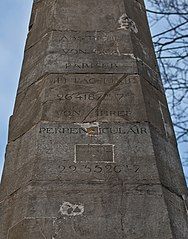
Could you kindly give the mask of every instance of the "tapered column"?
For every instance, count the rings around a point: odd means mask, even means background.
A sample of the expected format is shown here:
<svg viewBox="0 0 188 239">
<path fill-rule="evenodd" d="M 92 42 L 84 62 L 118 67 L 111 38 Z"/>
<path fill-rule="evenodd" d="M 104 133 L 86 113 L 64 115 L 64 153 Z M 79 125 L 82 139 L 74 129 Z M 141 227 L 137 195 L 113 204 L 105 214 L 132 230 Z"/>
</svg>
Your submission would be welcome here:
<svg viewBox="0 0 188 239">
<path fill-rule="evenodd" d="M 187 190 L 178 152 L 177 145 L 155 56 L 143 0 L 36 0 L 34 2 L 19 85 L 13 115 L 10 119 L 8 144 L 0 194 L 0 238 L 5 239 L 120 239 L 186 239 L 188 234 L 187 199 Z"/>
</svg>

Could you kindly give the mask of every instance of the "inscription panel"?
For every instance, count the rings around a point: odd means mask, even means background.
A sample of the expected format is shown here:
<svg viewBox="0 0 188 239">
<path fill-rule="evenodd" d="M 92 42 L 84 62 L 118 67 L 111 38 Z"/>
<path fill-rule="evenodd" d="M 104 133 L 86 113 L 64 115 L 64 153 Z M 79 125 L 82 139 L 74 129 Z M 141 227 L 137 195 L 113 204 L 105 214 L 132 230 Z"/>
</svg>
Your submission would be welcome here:
<svg viewBox="0 0 188 239">
<path fill-rule="evenodd" d="M 11 119 L 10 125 L 11 129 L 9 138 L 15 139 L 24 133 L 38 122 L 43 121 L 53 121 L 65 123 L 70 122 L 75 122 L 79 123 L 86 122 L 137 122 L 147 121 L 147 118 L 145 110 L 140 77 L 137 75 L 131 75 L 127 77 L 123 74 L 50 74 L 23 91 L 19 93 L 16 100 L 14 115 Z"/>
<path fill-rule="evenodd" d="M 117 55 L 119 56 L 133 53 L 131 46 L 130 48 L 131 41 L 130 37 L 130 33 L 127 31 L 118 30 L 114 31 L 72 31 L 67 31 L 55 32 L 49 33 L 50 37 L 50 44 L 48 48 L 48 52 L 61 52 L 62 55 L 66 55 L 73 56 L 80 55 L 84 56 L 91 55 L 112 55 L 110 56 Z"/>
<path fill-rule="evenodd" d="M 114 31 L 65 31 L 59 32 L 53 31 L 45 35 L 42 40 L 27 49 L 26 48 L 20 83 L 19 88 L 24 88 L 36 81 L 44 75 L 51 73 L 129 73 L 134 74 L 138 72 L 136 62 L 136 57 L 134 57 L 132 47 L 131 49 L 130 31 L 118 30 Z"/>
<path fill-rule="evenodd" d="M 26 48 L 26 53 L 25 53 L 23 69 L 25 71 L 32 68 L 37 63 L 45 57 L 49 55 L 53 58 L 51 60 L 58 56 L 62 58 L 62 65 L 66 71 L 66 69 L 69 70 L 69 68 L 74 66 L 76 70 L 91 70 L 95 69 L 104 70 L 108 69 L 111 70 L 118 68 L 118 63 L 117 58 L 122 64 L 122 59 L 126 60 L 131 59 L 136 60 L 136 57 L 134 57 L 132 48 L 131 47 L 130 33 L 126 31 L 118 30 L 109 32 L 103 31 L 69 31 L 56 31 L 48 32 L 38 43 L 33 45 L 32 47 Z M 111 61 L 106 61 L 109 59 Z M 130 64 L 126 65 L 129 66 Z"/>
<path fill-rule="evenodd" d="M 151 61 L 144 63 L 146 61 L 139 59 L 131 46 L 132 44 L 132 39 L 128 30 L 117 29 L 113 31 L 76 31 L 71 30 L 63 31 L 52 31 L 45 34 L 42 40 L 27 49 L 26 50 L 19 89 L 27 87 L 27 84 L 31 84 L 47 73 L 99 73 L 130 73 L 134 74 L 139 72 L 143 76 L 151 81 L 151 83 L 160 89 L 162 89 L 160 78 L 158 70 L 154 71 L 148 65 Z"/>
<path fill-rule="evenodd" d="M 39 139 L 38 144 L 37 163 L 37 167 L 35 170 L 35 177 L 41 180 L 47 178 L 53 179 L 58 178 L 71 181 L 78 180 L 87 180 L 91 181 L 104 180 L 119 180 L 118 178 L 134 181 L 143 180 L 157 180 L 158 174 L 156 168 L 153 152 L 152 144 L 150 140 L 150 133 L 147 124 L 99 123 L 92 123 L 90 127 L 87 123 L 78 124 L 42 123 L 38 129 Z M 94 128 L 94 132 L 90 130 Z M 150 159 L 148 162 L 148 156 Z"/>
<path fill-rule="evenodd" d="M 49 54 L 34 65 L 30 68 L 26 70 L 23 69 L 20 80 L 19 88 L 19 92 L 23 90 L 32 84 L 38 81 L 43 77 L 49 74 L 54 74 L 59 73 L 57 74 L 70 73 L 70 74 L 79 73 L 104 74 L 114 73 L 119 74 L 125 73 L 130 74 L 137 74 L 138 72 L 136 60 L 129 56 L 123 56 L 119 57 L 115 55 L 113 59 L 111 56 L 101 57 L 101 60 L 92 56 L 84 61 L 82 58 L 78 57 L 68 56 L 63 56 L 59 53 L 55 53 L 53 54 Z"/>
<path fill-rule="evenodd" d="M 43 96 L 43 102 L 46 119 L 66 122 L 69 121 L 75 122 L 112 121 L 112 122 L 116 121 L 121 122 L 135 120 L 144 121 L 146 118 L 145 112 L 143 106 L 143 98 L 140 86 L 140 78 L 136 75 L 128 76 L 128 77 L 121 74 L 116 75 L 112 74 L 97 74 L 95 75 L 85 74 L 77 75 L 79 74 L 68 75 L 52 75 L 46 78 L 46 87 Z"/>
</svg>

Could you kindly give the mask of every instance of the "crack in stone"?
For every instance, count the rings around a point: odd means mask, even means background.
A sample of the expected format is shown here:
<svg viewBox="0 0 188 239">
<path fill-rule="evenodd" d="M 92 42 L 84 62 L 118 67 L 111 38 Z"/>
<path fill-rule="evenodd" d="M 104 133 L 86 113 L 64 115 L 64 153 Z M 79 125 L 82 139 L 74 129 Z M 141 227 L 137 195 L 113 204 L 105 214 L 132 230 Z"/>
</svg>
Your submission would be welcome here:
<svg viewBox="0 0 188 239">
<path fill-rule="evenodd" d="M 36 223 L 38 226 L 40 230 L 41 234 L 42 235 L 44 239 L 48 239 L 47 238 L 44 233 L 40 224 L 38 221 L 38 219 L 36 219 Z"/>
<path fill-rule="evenodd" d="M 187 216 L 188 216 L 188 208 L 186 195 L 182 195 L 182 197 L 184 204 Z"/>
<path fill-rule="evenodd" d="M 182 194 L 182 195 L 177 192 L 171 188 L 161 183 L 162 187 L 166 188 L 165 189 L 179 197 L 183 202 L 185 209 L 186 214 L 188 217 L 188 211 L 187 198 L 185 194 Z"/>
<path fill-rule="evenodd" d="M 177 196 L 183 200 L 182 195 L 177 192 L 168 186 L 167 186 L 162 183 L 161 182 L 162 187 L 163 187 L 169 191 L 174 194 L 176 194 L 176 196 Z"/>
<path fill-rule="evenodd" d="M 56 237 L 57 237 L 59 233 L 62 229 L 63 228 L 59 227 L 58 223 L 58 219 L 61 223 L 61 217 L 56 217 L 58 218 L 54 218 L 53 221 L 53 228 L 54 232 L 51 239 L 56 239 Z"/>
<path fill-rule="evenodd" d="M 45 80 L 45 78 L 52 74 L 57 74 L 55 73 L 44 73 L 43 75 L 33 82 L 27 86 L 26 87 L 22 86 L 19 86 L 17 94 L 17 96 L 21 94 L 21 93 L 29 88 L 35 84 L 41 82 L 39 81 Z M 21 81 L 20 82 L 21 84 Z"/>
<path fill-rule="evenodd" d="M 25 217 L 23 218 L 19 221 L 13 225 L 9 228 L 7 233 L 8 237 L 6 238 L 9 238 L 9 232 L 14 228 L 25 220 L 36 220 L 34 221 L 41 219 L 52 219 L 49 217 L 44 217 L 40 218 L 34 217 Z M 37 221 L 36 224 L 38 225 Z M 47 239 L 46 236 L 45 239 Z"/>
<path fill-rule="evenodd" d="M 113 90 L 122 83 L 123 80 L 130 76 L 131 76 L 131 74 L 127 74 L 127 73 L 125 74 L 113 85 L 106 91 L 97 103 L 88 113 L 84 118 L 82 121 L 83 124 L 84 122 L 94 110 L 99 108 L 103 101 L 112 90 Z"/>
<path fill-rule="evenodd" d="M 48 32 L 47 32 L 43 35 L 42 35 L 40 39 L 38 39 L 35 43 L 31 45 L 27 48 L 27 46 L 24 52 L 26 53 L 28 51 L 36 45 L 45 38 L 48 34 L 48 33 L 52 32 L 50 31 Z"/>
<path fill-rule="evenodd" d="M 40 37 L 39 39 L 32 44 L 25 48 L 25 52 L 29 50 L 39 43 L 39 42 L 43 40 L 43 38 L 44 38 L 49 35 L 53 32 L 61 32 L 61 33 L 65 31 L 66 30 L 61 30 L 51 29 L 47 29 Z"/>
<path fill-rule="evenodd" d="M 121 180 L 121 192 L 120 207 L 120 213 L 121 217 L 120 222 L 121 224 L 122 238 L 124 238 L 125 233 L 123 219 L 123 214 L 121 210 L 122 210 L 123 200 L 123 183 Z"/>
<path fill-rule="evenodd" d="M 33 82 L 31 85 L 24 90 L 23 89 L 23 94 L 24 94 L 21 100 L 21 101 L 18 106 L 13 113 L 13 115 L 11 116 L 13 116 L 19 112 L 20 108 L 22 105 L 22 104 L 24 101 L 30 89 L 30 86 L 34 85 L 36 82 Z M 44 80 L 45 80 L 46 76 L 44 76 L 44 79 L 40 79 L 40 77 L 37 82 L 38 83 Z M 12 130 L 16 128 L 16 126 L 15 124 L 12 128 Z M 37 98 L 33 99 L 36 101 Z M 45 81 L 44 83 L 43 81 L 43 87 L 44 85 Z M 18 94 L 19 95 L 21 92 Z"/>
</svg>

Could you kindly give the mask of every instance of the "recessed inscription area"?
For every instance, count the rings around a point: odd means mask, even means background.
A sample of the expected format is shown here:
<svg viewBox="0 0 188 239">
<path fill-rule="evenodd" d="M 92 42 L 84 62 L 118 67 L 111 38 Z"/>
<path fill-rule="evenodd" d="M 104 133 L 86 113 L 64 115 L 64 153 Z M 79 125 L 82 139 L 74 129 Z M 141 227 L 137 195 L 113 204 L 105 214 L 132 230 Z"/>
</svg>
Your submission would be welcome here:
<svg viewBox="0 0 188 239">
<path fill-rule="evenodd" d="M 85 144 L 80 145 L 75 145 L 75 162 L 114 162 L 114 145 L 106 144 Z"/>
<path fill-rule="evenodd" d="M 149 130 L 147 126 L 143 124 L 128 124 L 118 123 L 118 125 L 115 123 L 96 123 L 88 124 L 77 124 L 79 123 L 65 124 L 49 123 L 47 124 L 43 123 L 39 128 L 39 134 L 40 140 L 38 144 L 39 153 L 40 157 L 47 157 L 53 159 L 55 154 L 56 159 L 60 160 L 63 163 L 67 162 L 71 163 L 76 162 L 85 163 L 97 163 L 101 162 L 110 163 L 115 163 L 115 162 L 119 164 L 122 158 L 121 152 L 124 151 L 126 156 L 129 151 L 129 154 L 135 155 L 135 153 L 141 155 L 145 152 L 142 151 L 142 144 L 148 141 Z M 120 143 L 123 139 L 123 145 Z M 127 144 L 132 145 L 130 146 L 126 146 Z M 135 147 L 132 147 L 134 143 Z"/>
<path fill-rule="evenodd" d="M 133 51 L 130 47 L 130 36 L 129 32 L 125 31 L 124 23 L 123 28 L 118 29 L 114 31 L 75 31 L 67 30 L 69 31 L 53 32 L 48 34 L 51 35 L 51 39 L 52 43 L 50 49 L 49 47 L 50 52 L 59 51 L 63 55 L 75 56 L 78 55 L 82 56 L 93 55 L 105 55 L 118 56 L 129 55 L 134 58 Z M 45 36 L 48 38 L 48 35 Z M 133 30 L 133 25 L 132 28 Z"/>
<path fill-rule="evenodd" d="M 137 60 L 133 53 L 133 50 L 130 46 L 130 36 L 127 36 L 127 32 L 123 30 L 117 30 L 113 32 L 94 31 L 90 32 L 74 31 L 66 30 L 68 31 L 53 31 L 45 35 L 42 40 L 26 51 L 21 81 L 20 86 L 25 88 L 27 84 L 31 84 L 36 80 L 49 73 L 121 73 L 127 73 L 134 74 L 138 72 L 137 65 Z M 44 46 L 46 47 L 44 52 Z"/>
</svg>

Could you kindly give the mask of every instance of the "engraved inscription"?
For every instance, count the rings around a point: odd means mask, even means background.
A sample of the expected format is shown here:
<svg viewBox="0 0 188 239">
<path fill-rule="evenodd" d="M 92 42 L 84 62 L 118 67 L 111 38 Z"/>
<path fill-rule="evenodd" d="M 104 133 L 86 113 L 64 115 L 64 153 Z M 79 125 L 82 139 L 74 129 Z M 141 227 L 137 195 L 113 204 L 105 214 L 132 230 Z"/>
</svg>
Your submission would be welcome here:
<svg viewBox="0 0 188 239">
<path fill-rule="evenodd" d="M 57 94 L 57 98 L 63 100 L 74 100 L 85 101 L 100 100 L 103 96 L 105 92 L 92 92 L 94 93 L 86 92 L 74 92 L 76 93 L 64 94 Z M 114 97 L 119 101 L 124 99 L 128 97 L 133 94 L 131 92 L 128 94 L 121 93 L 107 94 L 105 98 L 106 99 Z"/>
<path fill-rule="evenodd" d="M 124 127 L 99 127 L 98 130 L 98 134 L 118 134 L 123 135 L 130 134 L 141 135 L 148 134 L 148 132 L 147 128 L 143 127 L 140 127 L 136 125 L 130 127 L 127 129 L 122 128 Z M 42 126 L 44 127 L 40 127 L 39 133 L 42 134 L 83 134 L 87 135 L 88 133 L 87 129 L 78 126 L 72 127 L 52 127 Z"/>
<path fill-rule="evenodd" d="M 115 76 L 111 74 L 108 76 L 104 74 L 91 76 L 91 74 L 81 75 L 81 76 L 73 74 L 72 76 L 65 74 L 59 75 L 57 74 L 47 79 L 47 86 L 43 95 L 43 103 L 50 112 L 49 116 L 55 117 L 57 121 L 70 119 L 73 122 L 99 121 L 103 120 L 109 121 L 109 120 L 121 122 L 126 120 L 126 122 L 130 121 L 136 113 L 142 110 L 139 108 L 140 101 L 136 95 L 136 84 L 139 85 L 138 76 L 136 75 L 123 78 L 122 74 Z"/>
<path fill-rule="evenodd" d="M 123 31 L 118 30 L 115 32 L 99 32 L 97 31 L 89 32 L 70 31 L 54 32 L 48 37 L 52 39 L 52 43 L 49 49 L 49 53 L 47 57 L 46 56 L 46 61 L 51 68 L 55 64 L 56 68 L 58 66 L 66 72 L 84 72 L 97 73 L 104 72 L 111 73 L 120 71 L 120 73 L 128 72 L 131 74 L 137 72 L 136 63 L 136 59 L 134 56 L 133 52 L 129 46 L 129 40 L 131 39 L 127 38 L 127 33 Z"/>
<path fill-rule="evenodd" d="M 104 162 L 101 164 L 80 164 L 76 163 L 71 165 L 60 165 L 58 168 L 59 174 L 62 175 L 68 173 L 86 173 L 84 174 L 95 173 L 99 174 L 108 173 L 117 173 L 117 174 L 125 172 L 128 170 L 130 171 L 131 170 L 135 172 L 139 170 L 138 166 L 135 171 L 135 167 L 136 166 L 132 167 L 125 165 L 114 164 L 113 162 Z"/>
<path fill-rule="evenodd" d="M 119 41 L 121 42 L 122 40 L 126 41 L 127 39 L 127 35 L 125 32 L 121 32 L 117 31 L 116 32 L 112 31 L 107 32 L 103 31 L 64 31 L 63 36 L 60 37 L 60 41 L 62 42 L 69 43 L 73 43 L 76 41 L 85 43 L 83 44 L 94 42 L 99 42 L 99 43 L 103 42 L 105 43 L 115 41 Z"/>
<path fill-rule="evenodd" d="M 133 56 L 130 46 L 129 48 L 130 38 L 126 36 L 130 34 L 126 31 L 122 31 L 118 30 L 109 32 L 103 31 L 66 31 L 51 33 L 55 43 L 58 41 L 58 45 L 54 45 L 54 47 L 50 50 L 61 52 L 62 55 L 68 55 L 73 56 L 78 55 L 82 56 L 87 55 L 112 55 L 116 56 L 125 55 Z"/>
<path fill-rule="evenodd" d="M 70 75 L 63 74 L 59 75 L 58 74 L 56 75 L 50 75 L 49 79 L 50 85 L 62 85 L 66 84 L 71 85 L 97 85 L 95 86 L 100 85 L 100 87 L 104 85 L 111 85 L 116 84 L 118 80 L 121 75 L 107 74 L 109 75 L 103 74 L 96 74 L 92 75 L 88 74 L 84 74 L 74 75 L 76 74 Z M 123 86 L 130 84 L 134 84 L 138 82 L 140 80 L 139 79 L 138 75 L 132 75 L 132 77 L 128 77 L 123 80 L 120 85 Z"/>
<path fill-rule="evenodd" d="M 69 69 L 73 68 L 78 69 L 117 69 L 119 66 L 119 64 L 113 63 L 92 63 L 88 62 L 74 63 L 67 63 L 69 62 L 65 63 L 64 64 L 65 69 Z M 131 64 L 130 67 L 132 66 Z"/>
</svg>

